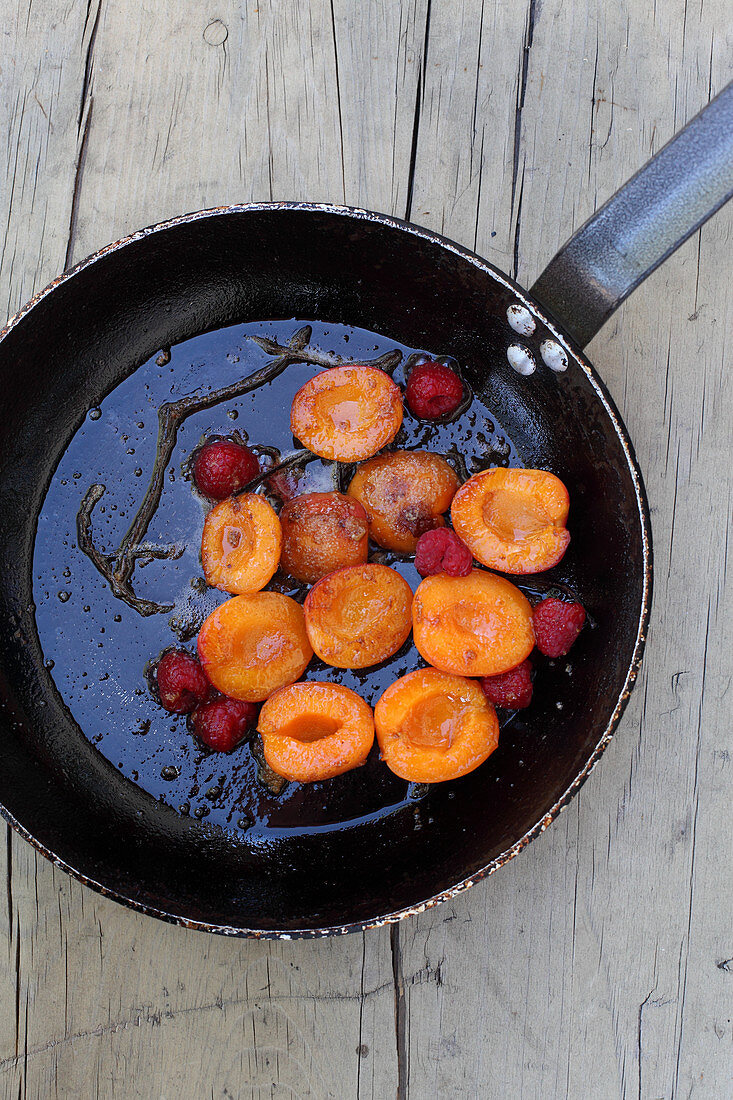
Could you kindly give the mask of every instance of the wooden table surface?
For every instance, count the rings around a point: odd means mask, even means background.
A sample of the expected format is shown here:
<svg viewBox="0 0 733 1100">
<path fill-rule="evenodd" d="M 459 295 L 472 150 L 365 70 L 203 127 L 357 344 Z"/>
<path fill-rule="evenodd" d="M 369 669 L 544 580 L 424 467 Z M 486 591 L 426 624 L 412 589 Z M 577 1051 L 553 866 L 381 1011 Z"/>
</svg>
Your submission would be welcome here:
<svg viewBox="0 0 733 1100">
<path fill-rule="evenodd" d="M 579 796 L 544 835 L 506 868 L 450 903 L 394 927 L 324 942 L 235 942 L 164 925 L 105 900 L 61 874 L 9 830 L 2 858 L 7 888 L 0 910 L 0 1081 L 8 1097 L 199 1097 L 516 1098 L 730 1098 L 733 1094 L 733 828 L 731 812 L 732 597 L 725 585 L 733 477 L 733 398 L 725 344 L 733 324 L 731 265 L 733 208 L 720 212 L 629 300 L 589 348 L 635 439 L 650 498 L 657 556 L 654 612 L 643 673 L 615 740 Z M 8 315 L 66 266 L 128 231 L 184 211 L 254 198 L 332 200 L 386 211 L 443 232 L 530 284 L 565 237 L 730 78 L 733 24 L 727 0 L 621 0 L 613 4 L 580 0 L 279 0 L 6 0 L 0 35 L 0 109 L 3 139 L 1 307 Z"/>
</svg>

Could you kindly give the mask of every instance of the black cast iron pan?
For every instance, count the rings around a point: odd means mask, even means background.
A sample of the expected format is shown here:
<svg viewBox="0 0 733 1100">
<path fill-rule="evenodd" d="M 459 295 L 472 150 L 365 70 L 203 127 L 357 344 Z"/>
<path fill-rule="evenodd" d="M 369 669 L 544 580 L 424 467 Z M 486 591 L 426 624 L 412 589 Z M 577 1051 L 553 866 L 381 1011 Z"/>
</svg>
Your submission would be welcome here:
<svg viewBox="0 0 733 1100">
<path fill-rule="evenodd" d="M 545 828 L 578 790 L 613 733 L 638 672 L 649 613 L 651 566 L 649 518 L 642 481 L 624 425 L 581 349 L 630 291 L 729 196 L 733 187 L 733 85 L 727 89 L 574 236 L 528 293 L 479 258 L 428 231 L 367 211 L 298 203 L 253 204 L 194 213 L 140 232 L 95 254 L 53 283 L 9 322 L 0 341 L 4 415 L 0 424 L 0 615 L 0 744 L 0 800 L 5 818 L 53 862 L 101 892 L 142 911 L 185 925 L 232 935 L 319 935 L 370 927 L 418 911 L 461 890 L 502 865 Z M 595 627 L 584 632 L 571 670 L 549 667 L 532 709 L 505 729 L 499 749 L 481 769 L 454 784 L 440 784 L 421 800 L 414 791 L 393 812 L 349 813 L 342 794 L 338 817 L 326 828 L 299 828 L 297 820 L 258 839 L 179 813 L 135 783 L 93 745 L 113 716 L 81 729 L 48 667 L 39 635 L 44 590 L 54 583 L 33 567 L 34 543 L 45 498 L 67 447 L 92 408 L 156 353 L 202 333 L 268 318 L 297 318 L 374 330 L 390 342 L 455 356 L 474 391 L 512 441 L 524 463 L 552 469 L 570 488 L 572 548 L 567 569 L 554 580 L 571 584 L 591 611 Z M 257 428 L 263 443 L 286 413 L 270 406 Z M 91 673 L 98 658 L 80 637 L 65 636 L 66 652 L 81 648 Z M 74 553 L 73 539 L 58 529 L 59 560 Z M 123 731 L 130 702 L 121 695 L 117 724 Z"/>
</svg>

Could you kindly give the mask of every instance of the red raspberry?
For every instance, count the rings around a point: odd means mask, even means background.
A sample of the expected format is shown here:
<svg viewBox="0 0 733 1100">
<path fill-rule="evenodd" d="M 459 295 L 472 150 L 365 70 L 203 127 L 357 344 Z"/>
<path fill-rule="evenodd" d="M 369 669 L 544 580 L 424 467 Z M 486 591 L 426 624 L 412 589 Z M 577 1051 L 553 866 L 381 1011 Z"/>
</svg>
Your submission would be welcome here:
<svg viewBox="0 0 733 1100">
<path fill-rule="evenodd" d="M 182 714 L 189 713 L 198 705 L 209 697 L 210 684 L 200 663 L 193 655 L 184 650 L 170 650 L 161 657 L 157 667 L 157 684 L 161 703 L 169 712 Z"/>
<path fill-rule="evenodd" d="M 422 577 L 442 573 L 455 577 L 468 575 L 471 571 L 473 562 L 471 553 L 459 537 L 450 528 L 442 527 L 425 532 L 418 538 L 415 555 L 415 567 Z"/>
<path fill-rule="evenodd" d="M 283 468 L 270 475 L 266 480 L 267 488 L 285 504 L 289 501 L 307 491 L 306 481 L 308 476 L 306 469 Z M 319 491 L 317 488 L 312 491 Z"/>
<path fill-rule="evenodd" d="M 586 612 L 580 603 L 570 603 L 550 597 L 543 599 L 533 610 L 533 623 L 537 647 L 546 657 L 557 658 L 567 654 L 577 638 L 586 620 Z"/>
<path fill-rule="evenodd" d="M 532 663 L 527 659 L 515 668 L 502 674 L 480 678 L 481 686 L 488 700 L 496 706 L 513 710 L 527 708 L 531 703 L 533 688 L 531 677 Z"/>
<path fill-rule="evenodd" d="M 196 454 L 193 466 L 193 476 L 196 487 L 204 495 L 213 500 L 223 500 L 239 490 L 259 473 L 259 464 L 257 458 L 250 449 L 240 444 L 224 439 L 214 439 L 205 443 Z"/>
<path fill-rule="evenodd" d="M 216 751 L 229 752 L 241 741 L 249 729 L 254 726 L 257 715 L 256 704 L 225 697 L 201 704 L 195 711 L 192 720 L 193 729 L 197 737 L 209 748 Z"/>
<path fill-rule="evenodd" d="M 459 376 L 448 366 L 440 362 L 428 361 L 419 364 L 412 369 L 408 378 L 406 388 L 406 396 L 409 407 L 415 416 L 426 419 L 434 419 L 454 412 L 463 399 L 463 384 Z"/>
</svg>

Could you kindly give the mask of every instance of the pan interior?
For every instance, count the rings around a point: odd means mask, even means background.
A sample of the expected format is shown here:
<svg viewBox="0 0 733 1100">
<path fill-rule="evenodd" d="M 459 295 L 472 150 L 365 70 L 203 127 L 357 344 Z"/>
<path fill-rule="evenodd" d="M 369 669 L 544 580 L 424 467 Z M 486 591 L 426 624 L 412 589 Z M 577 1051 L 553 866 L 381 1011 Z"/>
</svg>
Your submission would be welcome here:
<svg viewBox="0 0 733 1100">
<path fill-rule="evenodd" d="M 151 357 L 90 411 L 58 463 L 39 516 L 33 567 L 37 628 L 47 670 L 78 727 L 115 768 L 154 797 L 185 814 L 225 829 L 255 852 L 290 831 L 354 827 L 378 814 L 408 811 L 403 828 L 412 828 L 422 811 L 427 789 L 401 781 L 379 762 L 376 747 L 366 768 L 312 786 L 289 784 L 278 795 L 257 779 L 256 740 L 232 754 L 208 754 L 189 734 L 185 717 L 167 714 L 153 699 L 145 673 L 149 663 L 168 647 L 182 642 L 193 646 L 200 622 L 228 595 L 205 585 L 198 551 L 206 505 L 193 490 L 188 469 L 192 453 L 204 438 L 229 435 L 288 457 L 295 452 L 287 413 L 296 390 L 320 371 L 317 365 L 296 362 L 261 388 L 190 416 L 179 428 L 177 446 L 166 470 L 165 487 L 145 543 L 175 547 L 177 558 L 146 562 L 134 574 L 135 591 L 143 598 L 175 607 L 171 612 L 144 617 L 120 600 L 78 545 L 75 519 L 89 484 L 103 484 L 106 492 L 93 513 L 93 539 L 108 553 L 119 545 L 146 490 L 155 458 L 157 410 L 163 403 L 197 391 L 206 393 L 258 372 L 274 359 L 253 338 L 276 340 L 283 346 L 307 322 L 296 320 L 236 325 L 196 337 Z M 431 424 L 407 414 L 395 446 L 439 452 L 464 476 L 492 465 L 515 465 L 520 461 L 509 439 L 477 396 L 463 415 L 448 424 Z M 343 683 L 374 705 L 382 691 L 401 675 L 424 664 L 411 641 L 377 669 L 339 670 L 312 659 L 307 678 Z M 410 357 L 417 352 L 363 330 L 313 322 L 310 346 L 360 362 L 398 349 L 403 359 L 392 376 L 403 385 Z M 321 461 L 294 468 L 302 490 L 330 491 L 349 479 L 350 469 Z M 420 580 L 411 559 L 372 548 L 372 557 L 398 569 L 414 590 Z M 270 586 L 303 602 L 308 589 L 279 574 Z"/>
<path fill-rule="evenodd" d="M 39 842 L 86 876 L 140 905 L 180 918 L 237 928 L 285 931 L 361 921 L 416 903 L 479 871 L 516 843 L 549 812 L 591 758 L 617 704 L 635 647 L 643 593 L 643 533 L 628 454 L 595 388 L 576 362 L 560 376 L 542 366 L 539 344 L 550 335 L 539 317 L 533 334 L 519 337 L 507 323 L 507 309 L 517 298 L 510 285 L 435 240 L 369 220 L 294 209 L 232 212 L 186 221 L 109 252 L 44 297 L 0 342 L 0 371 L 11 405 L 2 430 L 3 577 L 2 732 L 9 765 L 0 781 L 0 800 Z M 287 337 L 304 322 L 312 318 L 314 344 L 358 360 L 396 348 L 454 355 L 477 397 L 459 424 L 436 430 L 406 421 L 404 444 L 462 455 L 471 469 L 504 460 L 551 469 L 566 482 L 571 494 L 571 548 L 560 567 L 537 583 L 567 585 L 583 599 L 594 621 L 571 658 L 541 668 L 533 708 L 504 728 L 499 748 L 483 768 L 462 780 L 423 792 L 394 779 L 376 759 L 363 769 L 305 792 L 294 786 L 275 799 L 252 782 L 256 765 L 248 748 L 222 761 L 197 752 L 181 721 L 171 721 L 149 700 L 143 665 L 219 599 L 190 586 L 200 572 L 195 546 L 203 511 L 181 469 L 203 433 L 242 431 L 255 443 L 293 449 L 286 420 L 290 397 L 315 368 L 295 364 L 263 392 L 191 417 L 181 434 L 151 538 L 187 544 L 183 558 L 150 564 L 135 577 L 143 595 L 177 603 L 176 614 L 144 619 L 118 602 L 76 547 L 72 518 L 86 484 L 103 476 L 111 490 L 96 521 L 106 550 L 116 546 L 143 490 L 151 465 L 158 403 L 258 368 L 268 358 L 249 338 L 256 333 Z M 345 681 L 370 698 L 416 661 L 409 648 L 368 678 L 347 674 Z M 519 341 L 541 365 L 530 378 L 517 375 L 507 363 L 506 347 Z M 161 348 L 173 347 L 170 363 L 156 363 Z M 243 788 L 259 792 L 245 804 L 236 796 Z M 407 564 L 402 569 L 414 588 L 417 577 Z"/>
</svg>

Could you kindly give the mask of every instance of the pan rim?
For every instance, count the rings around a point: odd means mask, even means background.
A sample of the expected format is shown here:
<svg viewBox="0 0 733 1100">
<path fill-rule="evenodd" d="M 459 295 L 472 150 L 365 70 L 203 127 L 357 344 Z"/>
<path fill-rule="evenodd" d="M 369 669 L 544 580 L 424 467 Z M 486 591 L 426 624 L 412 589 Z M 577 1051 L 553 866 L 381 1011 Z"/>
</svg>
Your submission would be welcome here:
<svg viewBox="0 0 733 1100">
<path fill-rule="evenodd" d="M 594 749 L 579 773 L 543 816 L 512 845 L 482 867 L 425 900 L 382 914 L 340 924 L 284 929 L 260 929 L 201 920 L 160 909 L 110 887 L 69 864 L 30 833 L 7 808 L 0 804 L 0 815 L 21 836 L 54 865 L 98 893 L 136 911 L 182 927 L 238 938 L 275 939 L 309 939 L 357 932 L 394 924 L 410 916 L 419 914 L 459 895 L 503 866 L 545 830 L 569 804 L 590 775 L 618 727 L 641 666 L 651 610 L 653 579 L 653 557 L 650 512 L 643 478 L 628 432 L 615 404 L 602 381 L 582 351 L 546 313 L 530 294 L 502 271 L 467 248 L 442 235 L 399 218 L 358 207 L 327 203 L 285 200 L 231 204 L 193 211 L 147 226 L 97 250 L 55 278 L 12 315 L 0 332 L 0 343 L 32 310 L 59 286 L 108 255 L 161 232 L 204 219 L 233 214 L 291 211 L 327 214 L 371 222 L 419 237 L 456 255 L 503 285 L 545 325 L 582 371 L 600 401 L 624 453 L 633 486 L 640 525 L 643 561 L 642 590 L 636 636 L 627 674 L 613 710 Z"/>
</svg>

